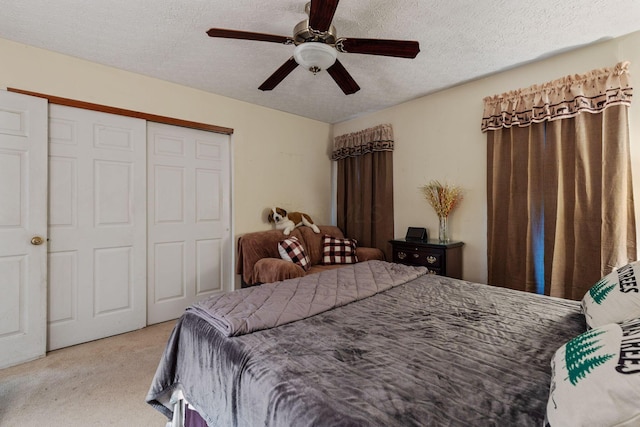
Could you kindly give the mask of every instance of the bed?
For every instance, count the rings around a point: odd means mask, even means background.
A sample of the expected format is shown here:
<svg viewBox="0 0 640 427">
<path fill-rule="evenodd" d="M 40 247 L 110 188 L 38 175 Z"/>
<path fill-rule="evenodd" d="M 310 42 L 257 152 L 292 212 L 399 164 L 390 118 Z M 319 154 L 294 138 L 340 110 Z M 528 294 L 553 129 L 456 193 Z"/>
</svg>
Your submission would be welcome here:
<svg viewBox="0 0 640 427">
<path fill-rule="evenodd" d="M 423 268 L 378 261 L 370 261 L 286 281 L 238 290 L 194 305 L 177 321 L 145 400 L 179 425 L 185 417 L 180 411 L 185 400 L 193 411 L 185 418 L 202 420 L 212 426 L 543 426 L 551 382 L 550 362 L 558 348 L 587 329 L 579 302 L 531 294 L 429 274 Z"/>
</svg>

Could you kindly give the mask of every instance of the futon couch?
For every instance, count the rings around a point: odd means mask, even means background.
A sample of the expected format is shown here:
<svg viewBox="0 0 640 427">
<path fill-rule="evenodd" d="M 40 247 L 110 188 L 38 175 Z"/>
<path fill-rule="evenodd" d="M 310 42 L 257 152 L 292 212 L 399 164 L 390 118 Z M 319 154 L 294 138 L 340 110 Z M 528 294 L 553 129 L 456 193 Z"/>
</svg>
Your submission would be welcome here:
<svg viewBox="0 0 640 427">
<path fill-rule="evenodd" d="M 242 287 L 252 286 L 263 283 L 269 283 L 299 277 L 329 269 L 341 267 L 345 264 L 323 264 L 323 254 L 324 236 L 327 235 L 339 239 L 345 239 L 343 232 L 336 226 L 319 226 L 320 233 L 314 233 L 311 228 L 303 226 L 293 230 L 289 236 L 285 236 L 281 230 L 273 230 L 249 233 L 240 237 L 238 241 L 238 257 L 236 265 L 236 273 L 240 274 Z M 307 271 L 293 262 L 282 259 L 279 250 L 279 243 L 290 237 L 296 237 L 304 248 L 310 260 L 310 266 Z M 358 262 L 373 260 L 384 260 L 384 254 L 380 249 L 356 246 L 356 255 Z"/>
</svg>

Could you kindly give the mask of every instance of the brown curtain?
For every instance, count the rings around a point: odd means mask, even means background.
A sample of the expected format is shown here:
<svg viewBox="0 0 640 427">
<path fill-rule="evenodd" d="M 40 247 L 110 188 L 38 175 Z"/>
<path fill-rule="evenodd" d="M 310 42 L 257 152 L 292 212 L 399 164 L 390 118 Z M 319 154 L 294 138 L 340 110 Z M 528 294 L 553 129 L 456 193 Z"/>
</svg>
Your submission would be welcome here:
<svg viewBox="0 0 640 427">
<path fill-rule="evenodd" d="M 389 240 L 393 239 L 394 231 L 393 198 L 393 133 L 391 125 L 382 125 L 362 131 L 335 137 L 332 159 L 337 162 L 337 224 L 347 237 L 357 239 L 360 246 L 381 248 L 388 260 L 392 259 Z"/>
<path fill-rule="evenodd" d="M 627 111 L 633 93 L 628 83 L 627 62 L 608 69 L 595 70 L 582 76 L 570 76 L 544 85 L 485 99 L 485 113 L 482 129 L 487 131 L 488 263 L 489 283 L 521 290 L 578 300 L 601 277 L 613 269 L 636 259 L 636 238 L 634 204 L 632 192 Z"/>
<path fill-rule="evenodd" d="M 535 222 L 536 215 L 530 215 L 530 210 L 538 214 L 542 208 L 541 193 L 541 168 L 543 163 L 541 149 L 544 143 L 544 132 L 541 125 L 527 128 L 516 127 L 489 132 L 487 136 L 488 147 L 487 154 L 487 190 L 488 222 L 487 231 L 488 283 L 530 292 L 536 292 L 538 277 L 535 263 L 537 259 L 533 256 L 539 249 L 533 240 L 535 232 L 540 230 L 541 224 Z"/>
</svg>

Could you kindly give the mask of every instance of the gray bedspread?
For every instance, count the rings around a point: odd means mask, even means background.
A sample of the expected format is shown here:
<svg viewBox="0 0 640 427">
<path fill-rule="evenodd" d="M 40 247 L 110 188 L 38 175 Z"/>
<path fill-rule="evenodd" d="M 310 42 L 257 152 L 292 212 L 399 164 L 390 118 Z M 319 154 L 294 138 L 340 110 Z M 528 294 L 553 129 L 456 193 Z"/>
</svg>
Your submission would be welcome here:
<svg viewBox="0 0 640 427">
<path fill-rule="evenodd" d="M 339 269 L 329 270 L 292 279 L 243 289 L 203 300 L 194 304 L 188 310 L 205 319 L 226 336 L 235 336 L 270 328 L 306 318 L 367 297 L 405 283 L 427 273 L 427 268 L 390 263 L 376 260 L 349 265 Z"/>
<path fill-rule="evenodd" d="M 543 422 L 550 381 L 550 360 L 557 347 L 585 330 L 584 320 L 577 302 L 546 297 L 431 275 L 423 275 L 406 283 L 361 300 L 332 309 L 305 319 L 239 336 L 228 337 L 193 311 L 186 312 L 176 324 L 147 396 L 147 402 L 170 417 L 170 410 L 162 404 L 175 389 L 181 389 L 189 402 L 211 426 L 540 426 Z"/>
</svg>

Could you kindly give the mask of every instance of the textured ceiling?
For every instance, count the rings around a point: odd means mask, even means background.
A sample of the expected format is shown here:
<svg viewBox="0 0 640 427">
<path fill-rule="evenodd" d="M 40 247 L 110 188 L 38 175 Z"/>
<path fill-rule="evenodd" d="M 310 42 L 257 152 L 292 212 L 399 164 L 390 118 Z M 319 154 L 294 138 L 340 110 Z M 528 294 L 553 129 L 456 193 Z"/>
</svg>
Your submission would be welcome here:
<svg viewBox="0 0 640 427">
<path fill-rule="evenodd" d="M 216 27 L 291 36 L 294 25 L 306 18 L 304 8 L 306 0 L 147 0 L 0 0 L 0 37 L 57 52 L 330 123 L 335 123 L 378 110 L 452 86 L 568 50 L 640 30 L 640 2 L 635 0 L 540 0 L 533 2 L 506 0 L 341 0 L 333 22 L 340 37 L 401 39 L 419 40 L 421 51 L 415 60 L 366 55 L 339 53 L 338 57 L 362 89 L 346 97 L 326 72 L 315 75 L 299 67 L 271 92 L 261 92 L 257 87 L 292 55 L 294 47 L 265 42 L 209 38 L 205 33 L 210 27 Z"/>
</svg>

